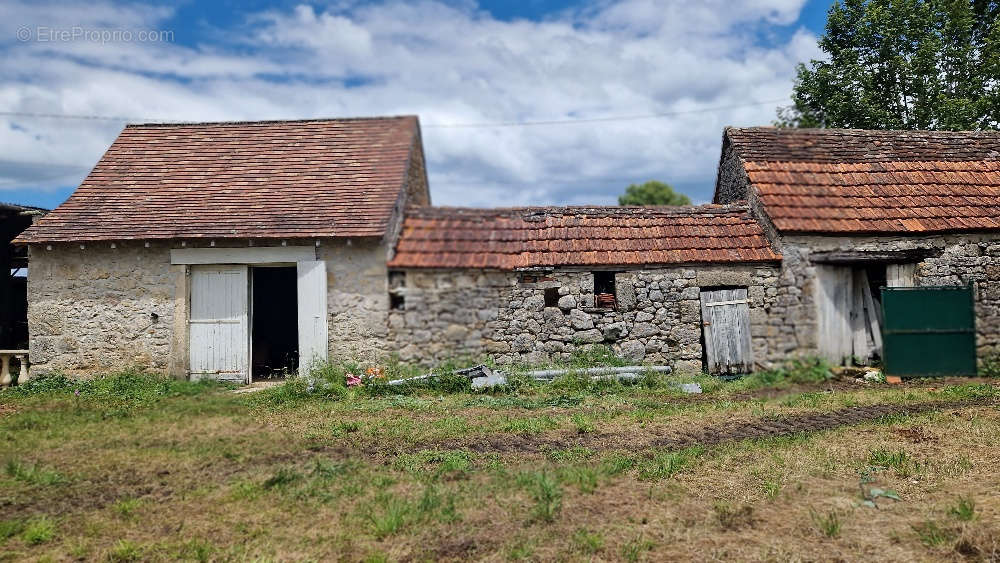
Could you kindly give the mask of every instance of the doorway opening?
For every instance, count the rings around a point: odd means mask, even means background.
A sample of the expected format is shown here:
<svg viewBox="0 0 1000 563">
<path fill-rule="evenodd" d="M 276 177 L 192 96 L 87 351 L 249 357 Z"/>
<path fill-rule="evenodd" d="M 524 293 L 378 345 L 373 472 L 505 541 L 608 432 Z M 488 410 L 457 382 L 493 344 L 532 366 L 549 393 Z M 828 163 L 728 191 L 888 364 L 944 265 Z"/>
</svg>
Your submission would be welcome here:
<svg viewBox="0 0 1000 563">
<path fill-rule="evenodd" d="M 253 380 L 280 378 L 297 370 L 299 358 L 298 343 L 297 294 L 297 271 L 294 267 L 251 267 L 252 285 L 251 324 L 251 367 Z"/>
</svg>

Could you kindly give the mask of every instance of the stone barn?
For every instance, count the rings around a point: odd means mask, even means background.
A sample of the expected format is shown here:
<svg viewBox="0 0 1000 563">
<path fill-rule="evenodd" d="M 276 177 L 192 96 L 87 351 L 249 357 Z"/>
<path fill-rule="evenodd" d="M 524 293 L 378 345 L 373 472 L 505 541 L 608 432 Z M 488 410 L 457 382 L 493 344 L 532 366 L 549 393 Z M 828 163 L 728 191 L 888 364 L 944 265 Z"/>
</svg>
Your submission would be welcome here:
<svg viewBox="0 0 1000 563">
<path fill-rule="evenodd" d="M 427 364 L 447 358 L 490 355 L 500 362 L 535 362 L 565 358 L 580 348 L 602 343 L 630 361 L 666 363 L 683 370 L 735 373 L 773 365 L 791 356 L 822 355 L 837 363 L 868 363 L 892 358 L 901 345 L 910 357 L 935 359 L 952 346 L 970 364 L 1000 350 L 1000 134 L 750 128 L 725 130 L 713 204 L 678 208 L 552 207 L 484 209 L 431 207 L 418 119 L 409 117 L 262 122 L 129 125 L 68 201 L 26 230 L 15 242 L 29 247 L 28 314 L 31 359 L 35 370 L 90 374 L 138 364 L 183 377 L 246 381 L 278 375 L 327 359 L 381 360 L 391 356 Z M 954 322 L 942 296 L 964 294 L 968 321 Z"/>
<path fill-rule="evenodd" d="M 603 343 L 631 361 L 665 363 L 694 371 L 744 372 L 775 357 L 775 343 L 785 331 L 777 305 L 780 256 L 773 250 L 762 229 L 744 205 L 707 205 L 681 208 L 563 207 L 484 209 L 429 207 L 408 210 L 395 255 L 389 264 L 391 303 L 388 337 L 404 360 L 424 360 L 464 354 L 490 353 L 500 362 L 565 359 L 575 347 Z"/>
<path fill-rule="evenodd" d="M 390 298 L 386 291 L 386 261 L 407 206 L 430 204 L 417 117 L 268 122 L 128 125 L 69 199 L 17 239 L 30 248 L 29 297 L 30 355 L 34 370 L 89 374 L 136 364 L 184 377 L 247 381 L 334 356 L 383 355 Z"/>
<path fill-rule="evenodd" d="M 721 204 L 745 202 L 783 258 L 778 286 L 781 306 L 795 330 L 775 345 L 777 354 L 820 354 L 835 362 L 880 360 L 883 353 L 879 322 L 893 322 L 890 313 L 881 314 L 880 287 L 951 287 L 971 285 L 974 302 L 974 345 L 980 359 L 1000 351 L 1000 132 L 885 131 L 757 128 L 730 128 L 725 131 L 714 201 Z M 928 294 L 922 306 L 933 306 L 933 294 Z M 927 353 L 941 355 L 947 351 L 934 348 Z"/>
</svg>

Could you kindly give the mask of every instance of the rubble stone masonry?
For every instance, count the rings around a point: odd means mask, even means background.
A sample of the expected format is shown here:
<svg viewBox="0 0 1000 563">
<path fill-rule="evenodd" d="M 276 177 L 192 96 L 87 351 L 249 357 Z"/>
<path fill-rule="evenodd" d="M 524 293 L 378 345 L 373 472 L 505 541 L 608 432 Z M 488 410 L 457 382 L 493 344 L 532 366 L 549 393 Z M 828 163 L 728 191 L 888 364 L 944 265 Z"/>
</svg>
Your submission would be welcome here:
<svg viewBox="0 0 1000 563">
<path fill-rule="evenodd" d="M 751 332 L 756 363 L 765 364 L 777 359 L 775 346 L 795 330 L 785 325 L 778 301 L 778 269 L 776 265 L 697 266 L 623 271 L 615 274 L 618 308 L 595 308 L 593 271 L 560 270 L 539 275 L 538 281 L 522 282 L 519 274 L 511 272 L 484 273 L 467 270 L 429 271 L 411 270 L 406 272 L 405 309 L 390 311 L 390 340 L 404 361 L 431 361 L 459 355 L 492 355 L 499 363 L 543 361 L 568 357 L 574 349 L 594 344 L 605 344 L 630 361 L 672 364 L 678 369 L 698 371 L 702 369 L 702 332 L 700 293 L 702 288 L 747 287 L 749 292 Z M 555 291 L 555 306 L 546 306 L 546 290 Z"/>
</svg>

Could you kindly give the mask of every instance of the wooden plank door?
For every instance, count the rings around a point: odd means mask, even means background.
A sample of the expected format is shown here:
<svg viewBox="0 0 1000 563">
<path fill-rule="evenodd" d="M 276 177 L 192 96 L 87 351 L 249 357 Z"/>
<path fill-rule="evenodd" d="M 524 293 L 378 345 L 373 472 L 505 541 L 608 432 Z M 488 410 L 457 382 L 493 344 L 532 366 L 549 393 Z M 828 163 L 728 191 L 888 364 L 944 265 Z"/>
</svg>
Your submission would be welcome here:
<svg viewBox="0 0 1000 563">
<path fill-rule="evenodd" d="M 851 315 L 854 298 L 854 275 L 851 267 L 823 265 L 816 265 L 816 274 L 815 297 L 817 308 L 817 344 L 820 355 L 832 363 L 840 365 L 852 356 L 854 334 Z"/>
<path fill-rule="evenodd" d="M 197 265 L 191 267 L 191 305 L 189 323 L 190 374 L 193 380 L 208 378 L 226 381 L 248 382 L 249 349 L 248 314 L 248 270 L 246 265 Z"/>
<path fill-rule="evenodd" d="M 325 261 L 301 261 L 297 263 L 297 292 L 299 351 L 299 373 L 303 375 L 308 374 L 313 364 L 327 362 L 329 346 L 327 316 L 327 278 Z"/>
<path fill-rule="evenodd" d="M 708 372 L 713 373 L 747 373 L 753 370 L 753 361 L 749 316 L 748 293 L 746 288 L 707 290 L 701 292 L 702 319 Z"/>
</svg>

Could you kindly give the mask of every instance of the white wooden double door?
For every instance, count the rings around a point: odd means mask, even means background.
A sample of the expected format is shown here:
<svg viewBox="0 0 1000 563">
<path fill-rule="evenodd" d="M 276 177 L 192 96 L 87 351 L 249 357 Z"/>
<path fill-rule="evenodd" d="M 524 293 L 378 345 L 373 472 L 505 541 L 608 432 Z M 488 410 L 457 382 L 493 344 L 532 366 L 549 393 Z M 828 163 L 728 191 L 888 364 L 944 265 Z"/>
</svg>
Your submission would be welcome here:
<svg viewBox="0 0 1000 563">
<path fill-rule="evenodd" d="M 191 270 L 189 328 L 189 360 L 192 379 L 206 378 L 237 382 L 251 382 L 250 359 L 252 339 L 250 317 L 251 290 L 249 266 L 245 265 L 192 265 Z M 326 270 L 324 261 L 301 261 L 296 263 L 297 273 L 297 295 L 299 366 L 300 373 L 308 373 L 311 365 L 326 360 L 328 347 Z"/>
</svg>

